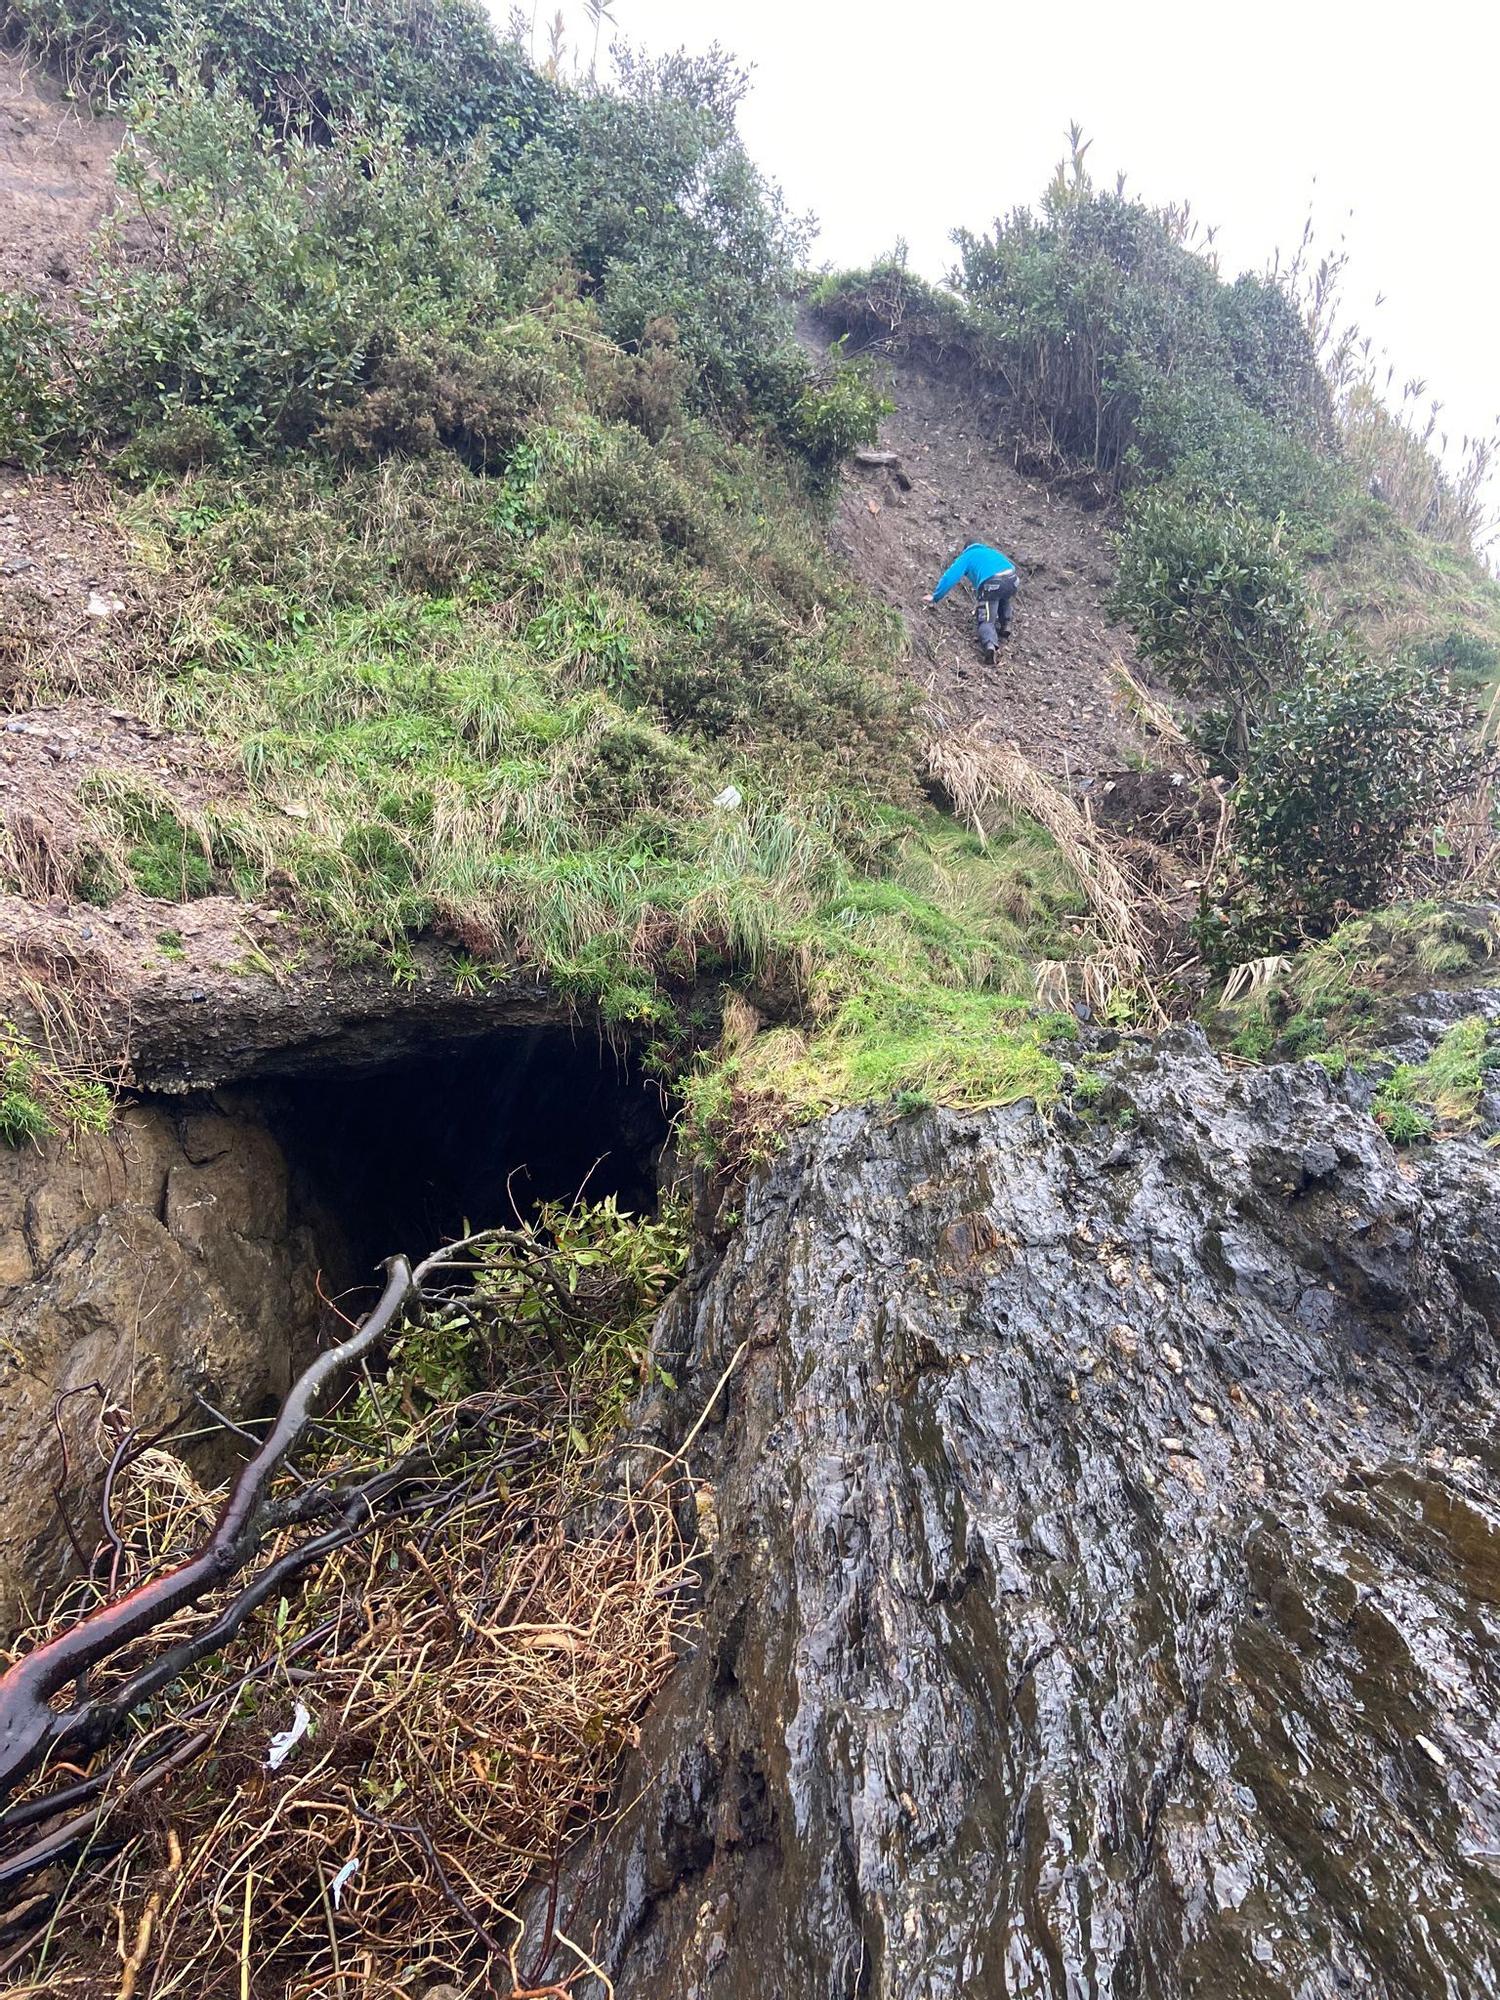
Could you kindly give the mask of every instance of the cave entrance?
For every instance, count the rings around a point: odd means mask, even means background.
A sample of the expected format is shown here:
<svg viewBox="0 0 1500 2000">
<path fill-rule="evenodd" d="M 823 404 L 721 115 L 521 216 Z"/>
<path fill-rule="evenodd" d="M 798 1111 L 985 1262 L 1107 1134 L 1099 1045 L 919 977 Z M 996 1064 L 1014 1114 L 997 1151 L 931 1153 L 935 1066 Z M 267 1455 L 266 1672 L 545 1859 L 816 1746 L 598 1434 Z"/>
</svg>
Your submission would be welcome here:
<svg viewBox="0 0 1500 2000">
<path fill-rule="evenodd" d="M 367 1283 L 379 1261 L 397 1250 L 416 1259 L 469 1228 L 512 1224 L 548 1200 L 613 1196 L 634 1213 L 649 1212 L 657 1205 L 658 1163 L 669 1132 L 668 1105 L 633 1053 L 590 1044 L 565 1028 L 507 1029 L 371 1066 L 266 1080 L 254 1094 L 290 1163 L 294 1206 L 313 1224 L 331 1275 L 344 1285 Z"/>
</svg>

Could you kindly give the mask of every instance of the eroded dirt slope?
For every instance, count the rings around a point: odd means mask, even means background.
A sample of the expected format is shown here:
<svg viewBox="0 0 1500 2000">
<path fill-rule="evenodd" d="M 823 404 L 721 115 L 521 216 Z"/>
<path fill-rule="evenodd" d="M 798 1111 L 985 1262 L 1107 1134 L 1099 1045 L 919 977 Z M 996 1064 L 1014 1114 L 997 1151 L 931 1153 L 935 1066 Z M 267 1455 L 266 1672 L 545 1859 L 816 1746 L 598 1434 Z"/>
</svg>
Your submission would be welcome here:
<svg viewBox="0 0 1500 2000">
<path fill-rule="evenodd" d="M 68 101 L 50 79 L 16 54 L 0 51 L 0 285 L 25 288 L 57 304 L 85 273 L 89 242 L 99 225 L 116 210 L 119 194 L 112 163 L 125 131 L 120 119 L 94 116 Z"/>
<path fill-rule="evenodd" d="M 1048 771 L 1087 774 L 1120 767 L 1136 740 L 1110 671 L 1117 656 L 1142 675 L 1127 634 L 1111 622 L 1105 607 L 1115 568 L 1104 517 L 1017 471 L 996 416 L 977 407 L 959 384 L 934 379 L 912 365 L 887 364 L 895 410 L 883 426 L 879 447 L 900 455 L 899 468 L 851 466 L 841 493 L 831 539 L 865 585 L 900 610 L 910 636 L 912 669 L 949 726 L 975 726 L 998 740 L 1016 743 L 1031 760 Z M 992 668 L 982 662 L 975 643 L 972 597 L 962 585 L 935 609 L 922 602 L 954 553 L 971 540 L 991 541 L 1013 557 L 1023 575 L 1013 636 Z"/>
</svg>

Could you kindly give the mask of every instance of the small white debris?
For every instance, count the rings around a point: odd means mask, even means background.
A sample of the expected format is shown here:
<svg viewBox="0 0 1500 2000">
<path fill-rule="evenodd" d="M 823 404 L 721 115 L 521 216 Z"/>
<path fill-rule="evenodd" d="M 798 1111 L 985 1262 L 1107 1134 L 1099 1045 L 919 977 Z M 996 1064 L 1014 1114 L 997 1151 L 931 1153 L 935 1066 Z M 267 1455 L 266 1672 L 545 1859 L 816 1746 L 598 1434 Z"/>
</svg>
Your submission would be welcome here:
<svg viewBox="0 0 1500 2000">
<path fill-rule="evenodd" d="M 716 807 L 726 810 L 736 810 L 742 803 L 742 795 L 734 784 L 728 785 L 715 796 L 713 803 Z"/>
<path fill-rule="evenodd" d="M 1448 1759 L 1441 1749 L 1427 1737 L 1418 1733 L 1415 1738 L 1416 1743 L 1439 1769 L 1447 1769 Z"/>
<path fill-rule="evenodd" d="M 1181 1374 L 1183 1370 L 1183 1358 L 1178 1349 L 1170 1343 L 1162 1342 L 1159 1351 L 1161 1358 L 1170 1370 L 1177 1374 Z"/>
<path fill-rule="evenodd" d="M 125 609 L 125 601 L 115 593 L 90 590 L 86 608 L 88 616 L 99 619 L 106 618 L 117 614 Z"/>
<path fill-rule="evenodd" d="M 338 1909 L 343 1891 L 361 1866 L 358 1855 L 352 1857 L 343 1864 L 332 1879 L 330 1886 L 331 1901 L 334 1909 Z"/>
<path fill-rule="evenodd" d="M 312 1718 L 306 1706 L 299 1699 L 295 1706 L 293 1723 L 289 1729 L 272 1735 L 266 1760 L 266 1768 L 272 1771 L 278 1770 L 311 1727 Z"/>
</svg>

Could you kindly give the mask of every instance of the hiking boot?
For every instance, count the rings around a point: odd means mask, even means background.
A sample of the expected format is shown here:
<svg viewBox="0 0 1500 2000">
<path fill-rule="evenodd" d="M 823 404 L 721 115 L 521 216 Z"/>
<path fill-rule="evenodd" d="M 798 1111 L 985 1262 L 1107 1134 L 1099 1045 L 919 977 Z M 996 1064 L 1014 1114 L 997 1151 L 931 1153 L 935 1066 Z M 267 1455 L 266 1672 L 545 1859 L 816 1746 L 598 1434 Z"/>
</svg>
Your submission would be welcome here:
<svg viewBox="0 0 1500 2000">
<path fill-rule="evenodd" d="M 994 645 L 984 645 L 981 650 L 986 664 L 994 665 L 998 656 L 998 647 Z"/>
</svg>

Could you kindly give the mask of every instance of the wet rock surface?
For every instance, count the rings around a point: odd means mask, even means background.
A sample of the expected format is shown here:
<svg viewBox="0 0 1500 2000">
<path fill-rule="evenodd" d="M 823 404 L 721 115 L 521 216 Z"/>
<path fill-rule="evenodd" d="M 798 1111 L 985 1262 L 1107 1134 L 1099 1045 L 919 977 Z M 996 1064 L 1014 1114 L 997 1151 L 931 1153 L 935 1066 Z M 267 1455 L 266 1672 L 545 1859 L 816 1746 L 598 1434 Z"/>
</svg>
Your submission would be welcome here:
<svg viewBox="0 0 1500 2000">
<path fill-rule="evenodd" d="M 1495 1420 L 1500 1166 L 1478 1145 L 1451 1144 L 1408 1166 L 1310 1063 L 1227 1076 L 1195 1033 L 1181 1032 L 1115 1062 L 1107 1117 L 844 1113 L 799 1138 L 752 1194 L 721 1264 L 683 1292 L 658 1329 L 656 1359 L 676 1382 L 642 1407 L 632 1477 L 676 1447 L 732 1364 L 714 1419 L 693 1444 L 704 1582 L 699 1637 L 647 1722 L 621 1822 L 572 1862 L 556 1892 L 557 1926 L 593 1946 L 623 2000 L 769 2000 L 769 1996 L 1492 1994 L 1500 1990 L 1500 1527 Z"/>
</svg>

